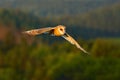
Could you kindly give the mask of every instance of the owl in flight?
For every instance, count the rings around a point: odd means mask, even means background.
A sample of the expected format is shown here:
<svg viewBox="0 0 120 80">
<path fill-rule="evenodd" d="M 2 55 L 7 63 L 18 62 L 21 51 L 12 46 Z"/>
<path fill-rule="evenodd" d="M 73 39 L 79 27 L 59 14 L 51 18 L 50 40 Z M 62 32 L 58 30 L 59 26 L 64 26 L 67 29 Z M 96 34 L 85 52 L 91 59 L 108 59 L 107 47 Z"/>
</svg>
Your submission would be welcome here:
<svg viewBox="0 0 120 80">
<path fill-rule="evenodd" d="M 27 34 L 33 36 L 45 33 L 47 33 L 47 34 L 59 37 L 62 37 L 68 41 L 72 44 L 76 46 L 78 48 L 85 53 L 89 53 L 83 49 L 77 42 L 76 40 L 71 37 L 67 32 L 66 34 L 65 28 L 67 28 L 63 25 L 59 25 L 55 27 L 53 27 L 43 28 L 30 30 L 22 32 L 25 34 Z"/>
</svg>

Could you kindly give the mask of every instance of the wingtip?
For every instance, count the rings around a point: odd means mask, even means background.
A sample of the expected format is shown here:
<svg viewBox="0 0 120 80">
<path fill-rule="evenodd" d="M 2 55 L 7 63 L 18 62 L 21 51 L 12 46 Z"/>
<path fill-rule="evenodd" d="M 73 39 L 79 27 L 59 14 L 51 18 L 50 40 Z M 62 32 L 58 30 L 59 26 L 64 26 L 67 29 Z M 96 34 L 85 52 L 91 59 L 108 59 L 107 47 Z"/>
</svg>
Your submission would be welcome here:
<svg viewBox="0 0 120 80">
<path fill-rule="evenodd" d="M 86 51 L 84 53 L 88 54 L 89 56 L 90 54 L 90 53 Z"/>
<path fill-rule="evenodd" d="M 35 36 L 29 33 L 31 32 L 27 31 L 23 31 L 22 34 L 26 35 Z"/>
<path fill-rule="evenodd" d="M 80 47 L 79 47 L 80 50 L 85 53 L 89 55 L 91 54 L 82 48 Z"/>
</svg>

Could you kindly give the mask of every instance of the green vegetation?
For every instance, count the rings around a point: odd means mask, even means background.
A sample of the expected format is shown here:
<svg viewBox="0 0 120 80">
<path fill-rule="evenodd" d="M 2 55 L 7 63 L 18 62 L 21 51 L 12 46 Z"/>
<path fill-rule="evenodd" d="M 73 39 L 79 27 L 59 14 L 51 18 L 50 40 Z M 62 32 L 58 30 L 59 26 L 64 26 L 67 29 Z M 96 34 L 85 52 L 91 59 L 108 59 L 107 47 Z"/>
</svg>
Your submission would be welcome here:
<svg viewBox="0 0 120 80">
<path fill-rule="evenodd" d="M 36 16 L 28 14 L 28 13 L 21 12 L 20 10 L 16 10 L 6 9 L 0 9 L 0 25 L 3 26 L 9 27 L 12 28 L 10 27 L 21 29 L 24 27 L 25 29 L 26 25 L 28 29 L 30 26 L 32 29 L 32 26 L 40 25 L 37 23 L 41 22 L 39 20 Z"/>
<path fill-rule="evenodd" d="M 67 42 L 55 43 L 49 45 L 44 41 L 39 40 L 39 42 L 36 40 L 32 41 L 32 37 L 30 37 L 26 39 L 26 36 L 18 35 L 10 34 L 12 35 L 7 36 L 5 40 L 4 41 L 0 40 L 0 80 L 85 80 L 102 80 L 100 79 L 107 80 L 111 79 L 118 80 L 119 80 L 120 76 L 119 77 L 120 71 L 120 39 L 100 39 L 85 41 L 79 41 L 84 48 L 92 54 L 90 56 L 81 52 L 81 51 Z"/>
<path fill-rule="evenodd" d="M 96 41 L 95 41 L 92 49 L 92 53 L 97 56 L 110 56 L 115 57 L 120 56 L 119 52 L 120 54 L 120 39 L 96 39 Z M 114 50 L 115 50 L 115 51 L 114 52 Z M 103 51 L 104 51 L 104 52 L 103 53 Z M 96 53 L 97 53 L 97 54 L 96 55 Z"/>
<path fill-rule="evenodd" d="M 94 11 L 92 11 L 86 14 L 82 15 L 81 20 L 80 20 L 82 25 L 84 26 L 91 27 L 91 26 L 95 28 L 98 28 L 103 30 L 108 29 L 109 31 L 113 31 L 118 32 L 120 29 L 119 25 L 120 25 L 119 21 L 120 19 L 120 14 L 119 16 L 120 12 L 120 4 L 116 4 L 118 5 L 115 5 L 111 7 L 107 7 L 98 9 Z M 78 20 L 80 18 L 79 16 Z"/>
<path fill-rule="evenodd" d="M 72 30 L 68 29 L 68 33 L 69 31 L 76 34 L 81 35 L 81 37 L 86 38 L 95 38 L 99 36 L 102 37 L 119 37 L 120 33 L 120 26 L 119 28 L 120 22 L 119 24 L 120 18 L 120 5 L 118 4 L 117 4 L 110 7 L 100 8 L 100 9 L 89 12 L 85 14 L 73 15 L 75 16 L 68 15 L 53 17 L 52 16 L 52 20 L 49 16 L 43 17 L 38 17 L 34 15 L 17 10 L 13 10 L 3 9 L 0 10 L 0 25 L 7 26 L 12 26 L 12 27 L 24 30 L 35 28 L 45 27 L 50 26 L 55 26 L 59 24 L 62 24 L 67 26 L 68 28 L 70 25 L 71 29 Z M 92 35 L 87 35 L 90 34 Z"/>
<path fill-rule="evenodd" d="M 119 16 L 118 14 L 120 10 L 119 5 L 117 6 L 119 7 L 113 7 L 112 9 L 108 8 L 101 10 L 100 9 L 97 11 L 82 15 L 77 15 L 74 17 L 67 15 L 69 16 L 58 17 L 54 17 L 52 21 L 49 17 L 41 17 L 37 18 L 36 16 L 16 10 L 0 9 L 0 80 L 119 80 L 120 78 L 120 38 L 100 38 L 92 39 L 91 41 L 92 36 L 100 37 L 97 35 L 101 34 L 108 36 L 106 37 L 112 36 L 111 34 L 115 34 L 114 37 L 118 36 L 119 37 L 120 33 L 119 32 Z M 64 24 L 68 26 L 73 26 L 67 29 L 69 34 L 69 29 L 74 32 L 78 32 L 77 37 L 78 35 L 77 41 L 92 55 L 89 55 L 85 54 L 78 49 L 77 48 L 66 41 L 66 42 L 55 40 L 56 42 L 52 43 L 48 43 L 50 42 L 55 38 L 53 37 L 49 38 L 46 34 L 47 39 L 43 39 L 44 35 L 33 37 L 21 34 L 22 31 L 25 30 L 29 29 L 42 27 L 47 26 L 53 26 L 59 24 Z M 88 37 L 89 36 L 89 40 L 80 39 L 80 38 L 83 33 L 87 33 L 82 36 Z M 106 34 L 108 30 L 112 33 L 110 34 Z M 100 33 L 99 29 L 103 30 L 104 34 L 102 32 Z M 96 30 L 97 23 L 99 26 Z M 110 13 L 109 20 L 108 18 L 109 12 Z M 96 17 L 92 16 L 93 14 L 97 16 Z M 105 23 L 107 20 L 109 24 Z M 96 35 L 94 31 L 98 32 Z M 74 35 L 77 33 L 73 34 Z"/>
<path fill-rule="evenodd" d="M 70 26 L 85 27 L 95 29 L 104 30 L 102 31 L 106 30 L 110 32 L 120 32 L 120 26 L 119 28 L 120 22 L 119 24 L 120 18 L 120 14 L 119 16 L 120 12 L 120 4 L 115 4 L 115 5 L 102 8 L 99 8 L 96 10 L 89 11 L 88 13 L 80 14 L 72 16 L 70 15 L 65 16 L 67 15 L 65 15 L 61 17 L 62 16 L 58 17 L 55 17 L 55 21 L 54 18 L 50 19 L 51 20 L 55 22 L 62 23 Z"/>
<path fill-rule="evenodd" d="M 22 11 L 27 11 L 33 14 L 45 16 L 53 16 L 51 17 L 64 15 L 67 14 L 65 15 L 71 14 L 69 15 L 74 15 L 82 13 L 85 13 L 91 10 L 97 9 L 97 8 L 101 7 L 108 6 L 118 3 L 120 3 L 120 1 L 118 0 L 0 0 L 0 7 L 6 8 L 19 9 L 24 10 Z"/>
</svg>

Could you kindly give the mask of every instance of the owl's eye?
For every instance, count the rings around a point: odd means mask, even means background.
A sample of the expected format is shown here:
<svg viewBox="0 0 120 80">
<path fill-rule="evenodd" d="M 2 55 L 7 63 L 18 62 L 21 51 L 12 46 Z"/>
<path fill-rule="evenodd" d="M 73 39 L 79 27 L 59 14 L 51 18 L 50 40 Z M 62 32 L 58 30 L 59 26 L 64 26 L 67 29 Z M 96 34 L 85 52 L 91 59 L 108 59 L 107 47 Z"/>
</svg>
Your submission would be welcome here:
<svg viewBox="0 0 120 80">
<path fill-rule="evenodd" d="M 60 30 L 63 31 L 62 27 Z"/>
</svg>

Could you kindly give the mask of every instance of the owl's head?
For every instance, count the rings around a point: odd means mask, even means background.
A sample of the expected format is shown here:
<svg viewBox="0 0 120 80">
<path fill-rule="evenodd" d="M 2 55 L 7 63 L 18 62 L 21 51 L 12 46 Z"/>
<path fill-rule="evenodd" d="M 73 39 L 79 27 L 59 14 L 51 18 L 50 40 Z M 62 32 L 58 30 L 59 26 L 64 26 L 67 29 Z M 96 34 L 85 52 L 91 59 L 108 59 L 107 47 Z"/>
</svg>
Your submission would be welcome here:
<svg viewBox="0 0 120 80">
<path fill-rule="evenodd" d="M 65 33 L 65 28 L 67 28 L 63 25 L 58 25 L 57 27 L 58 31 L 62 34 L 60 35 L 64 35 Z"/>
</svg>

